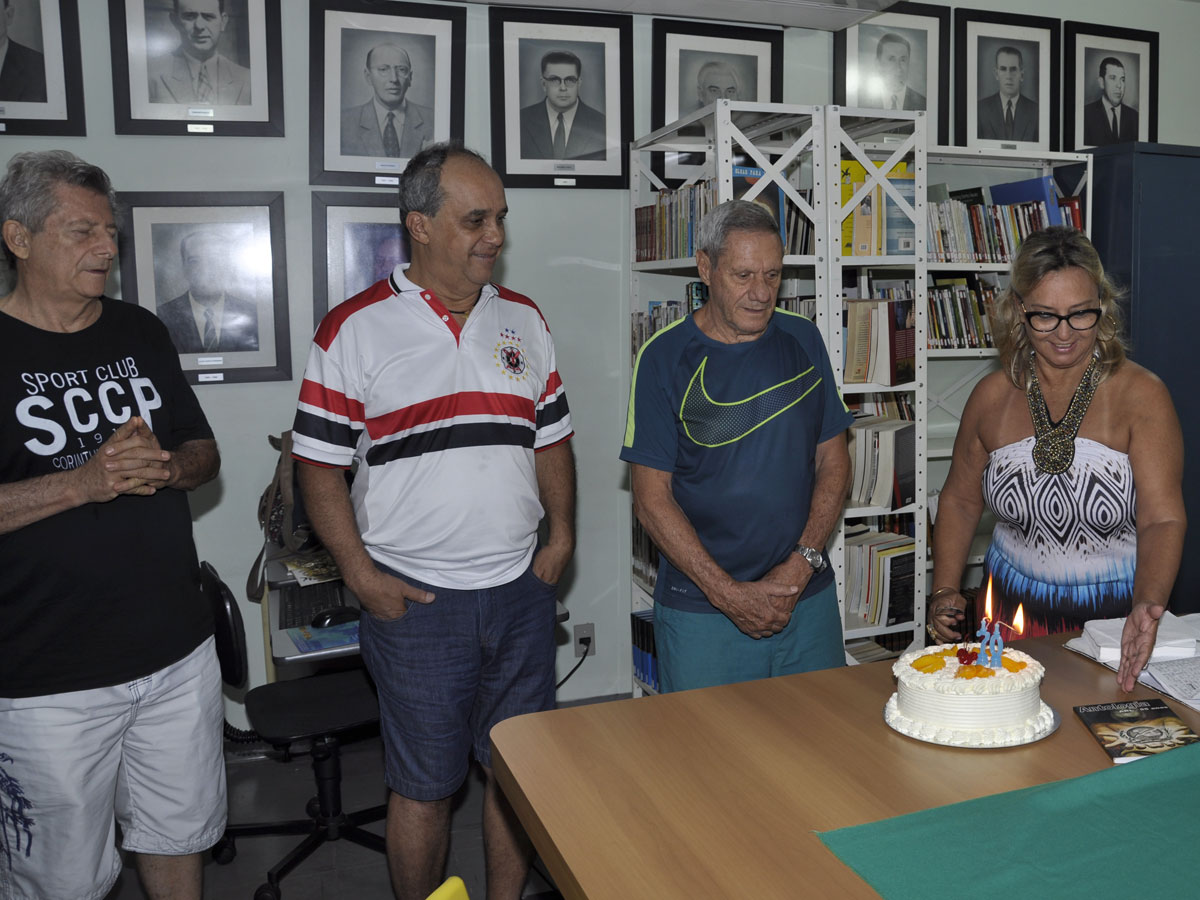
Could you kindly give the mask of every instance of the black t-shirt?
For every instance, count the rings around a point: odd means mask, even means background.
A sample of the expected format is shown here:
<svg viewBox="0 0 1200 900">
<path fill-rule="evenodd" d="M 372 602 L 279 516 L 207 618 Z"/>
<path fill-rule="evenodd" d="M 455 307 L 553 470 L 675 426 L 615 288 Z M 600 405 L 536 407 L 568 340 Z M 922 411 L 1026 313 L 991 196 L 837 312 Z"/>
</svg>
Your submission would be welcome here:
<svg viewBox="0 0 1200 900">
<path fill-rule="evenodd" d="M 198 565 L 186 492 L 168 488 L 149 497 L 120 496 L 110 502 L 84 504 L 0 536 L 0 697 L 36 696 L 112 685 L 143 677 L 187 655 L 212 632 L 211 611 L 200 596 Z M 155 316 L 137 306 L 102 297 L 102 314 L 90 328 L 67 334 L 40 330 L 0 312 L 0 482 L 8 483 L 71 470 L 84 464 L 121 423 L 138 414 L 147 421 L 165 451 L 191 440 L 211 438 L 213 433 L 183 373 L 167 330 Z"/>
</svg>

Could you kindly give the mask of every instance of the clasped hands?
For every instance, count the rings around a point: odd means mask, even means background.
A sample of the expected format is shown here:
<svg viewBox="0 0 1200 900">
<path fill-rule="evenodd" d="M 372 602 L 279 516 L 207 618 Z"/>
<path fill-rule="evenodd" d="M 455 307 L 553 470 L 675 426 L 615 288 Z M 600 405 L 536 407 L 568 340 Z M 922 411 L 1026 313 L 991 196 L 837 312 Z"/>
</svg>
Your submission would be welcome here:
<svg viewBox="0 0 1200 900">
<path fill-rule="evenodd" d="M 171 453 L 162 449 L 155 434 L 141 417 L 133 416 L 118 427 L 87 462 L 77 470 L 87 502 L 107 502 L 122 494 L 149 496 L 170 485 L 175 475 Z"/>
<path fill-rule="evenodd" d="M 727 616 L 740 631 L 755 639 L 769 637 L 782 631 L 787 625 L 798 600 L 811 578 L 813 573 L 807 562 L 788 559 L 777 565 L 755 582 L 732 581 L 714 597 L 709 598 L 713 605 Z"/>
</svg>

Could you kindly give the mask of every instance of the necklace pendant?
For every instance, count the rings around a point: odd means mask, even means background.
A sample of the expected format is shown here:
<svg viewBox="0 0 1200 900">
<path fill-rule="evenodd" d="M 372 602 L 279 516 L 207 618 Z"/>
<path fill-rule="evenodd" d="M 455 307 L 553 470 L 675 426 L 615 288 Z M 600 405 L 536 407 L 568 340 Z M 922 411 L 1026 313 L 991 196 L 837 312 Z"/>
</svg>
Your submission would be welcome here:
<svg viewBox="0 0 1200 900">
<path fill-rule="evenodd" d="M 1053 475 L 1061 474 L 1069 469 L 1073 461 L 1075 453 L 1074 433 L 1054 429 L 1037 437 L 1031 454 L 1036 467 L 1043 473 Z"/>
</svg>

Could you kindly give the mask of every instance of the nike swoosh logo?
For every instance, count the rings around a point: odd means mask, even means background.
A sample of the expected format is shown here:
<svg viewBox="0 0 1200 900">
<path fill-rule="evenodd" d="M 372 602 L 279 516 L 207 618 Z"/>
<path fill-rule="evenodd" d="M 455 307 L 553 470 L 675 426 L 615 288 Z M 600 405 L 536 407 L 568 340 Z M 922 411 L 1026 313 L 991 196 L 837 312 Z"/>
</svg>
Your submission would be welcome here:
<svg viewBox="0 0 1200 900">
<path fill-rule="evenodd" d="M 740 440 L 799 402 L 821 383 L 822 379 L 814 366 L 792 378 L 745 399 L 731 402 L 719 402 L 710 397 L 703 381 L 707 362 L 706 356 L 693 376 L 683 397 L 679 415 L 687 436 L 698 445 L 710 447 L 723 446 Z"/>
</svg>

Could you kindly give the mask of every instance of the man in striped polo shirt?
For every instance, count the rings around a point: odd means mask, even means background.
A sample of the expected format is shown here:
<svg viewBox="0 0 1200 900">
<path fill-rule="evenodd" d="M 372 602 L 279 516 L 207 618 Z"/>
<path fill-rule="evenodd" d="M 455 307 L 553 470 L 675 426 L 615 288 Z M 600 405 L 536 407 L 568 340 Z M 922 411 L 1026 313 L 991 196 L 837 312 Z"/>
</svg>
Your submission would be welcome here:
<svg viewBox="0 0 1200 900">
<path fill-rule="evenodd" d="M 390 800 L 386 834 L 392 885 L 398 898 L 425 898 L 441 880 L 449 838 L 450 799 L 465 779 L 472 753 L 488 778 L 483 820 L 489 897 L 519 898 L 529 868 L 530 846 L 492 777 L 488 731 L 503 718 L 554 706 L 554 588 L 573 554 L 575 482 L 570 417 L 548 327 L 532 300 L 489 281 L 505 237 L 506 200 L 501 180 L 480 156 L 458 145 L 438 143 L 412 158 L 400 182 L 400 212 L 410 238 L 412 262 L 329 312 L 319 327 L 311 347 L 295 420 L 294 445 L 304 499 L 314 526 L 364 608 L 360 629 L 363 658 L 379 689 Z M 539 545 L 537 530 L 543 516 L 549 525 L 547 541 Z"/>
</svg>

